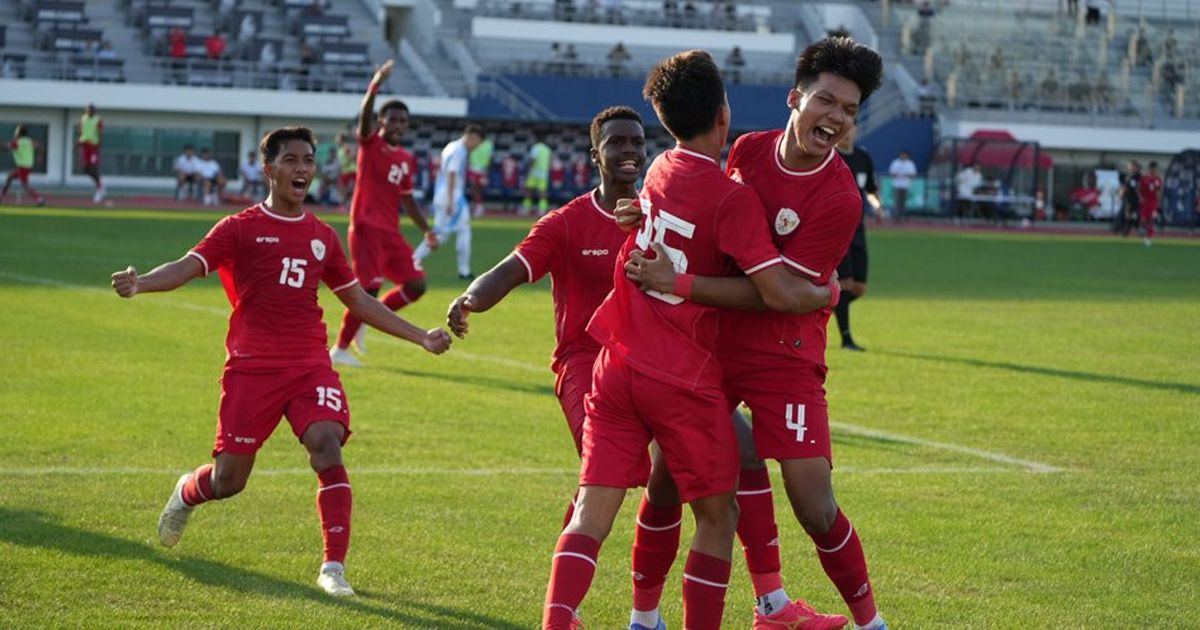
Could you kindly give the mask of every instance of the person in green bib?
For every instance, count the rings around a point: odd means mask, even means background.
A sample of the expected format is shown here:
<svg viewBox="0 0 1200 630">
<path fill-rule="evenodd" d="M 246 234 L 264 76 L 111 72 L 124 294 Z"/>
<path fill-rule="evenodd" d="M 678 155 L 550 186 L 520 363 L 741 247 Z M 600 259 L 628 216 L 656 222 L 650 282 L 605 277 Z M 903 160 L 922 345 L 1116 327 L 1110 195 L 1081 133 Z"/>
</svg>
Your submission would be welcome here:
<svg viewBox="0 0 1200 630">
<path fill-rule="evenodd" d="M 548 210 L 548 197 L 549 173 L 552 156 L 552 149 L 539 138 L 530 149 L 528 156 L 529 160 L 529 165 L 525 182 L 525 195 L 522 206 L 521 214 L 528 215 L 532 209 L 532 197 L 536 194 L 539 199 L 538 210 L 539 216 L 545 214 Z"/>
<path fill-rule="evenodd" d="M 81 149 L 82 169 L 93 181 L 96 188 L 93 198 L 93 203 L 99 203 L 103 201 L 106 191 L 100 176 L 100 153 L 101 135 L 103 128 L 103 121 L 96 111 L 96 105 L 89 103 L 81 116 L 79 123 L 79 136 L 77 142 Z"/>
<path fill-rule="evenodd" d="M 357 173 L 357 155 L 354 147 L 348 143 L 344 133 L 339 133 L 335 137 L 337 159 L 340 167 L 340 174 L 337 181 L 338 195 L 343 211 L 349 212 L 350 202 Z"/>
<path fill-rule="evenodd" d="M 484 140 L 470 152 L 468 160 L 468 182 L 471 188 L 473 216 L 478 217 L 482 216 L 485 210 L 484 205 L 484 191 L 487 186 L 489 172 L 491 167 L 494 150 L 494 145 L 491 139 L 485 136 Z"/>
<path fill-rule="evenodd" d="M 8 145 L 8 149 L 13 153 L 14 169 L 8 174 L 0 196 L 0 201 L 6 196 L 11 185 L 14 180 L 19 180 L 25 191 L 29 193 L 38 206 L 45 206 L 45 200 L 29 183 L 29 177 L 35 161 L 35 143 L 28 135 L 25 125 L 16 125 L 12 141 Z"/>
</svg>

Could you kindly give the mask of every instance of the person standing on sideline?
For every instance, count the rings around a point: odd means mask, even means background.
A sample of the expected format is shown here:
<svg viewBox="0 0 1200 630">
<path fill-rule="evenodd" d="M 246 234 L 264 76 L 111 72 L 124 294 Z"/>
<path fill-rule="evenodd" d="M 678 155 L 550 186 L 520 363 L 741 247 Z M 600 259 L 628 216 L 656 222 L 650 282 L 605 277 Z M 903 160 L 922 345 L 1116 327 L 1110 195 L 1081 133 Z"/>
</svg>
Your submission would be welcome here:
<svg viewBox="0 0 1200 630">
<path fill-rule="evenodd" d="M 29 177 L 35 162 L 35 143 L 28 135 L 26 125 L 20 124 L 15 127 L 12 141 L 7 145 L 13 156 L 14 168 L 7 176 L 3 188 L 0 192 L 0 201 L 6 196 L 11 185 L 14 180 L 19 181 L 25 191 L 29 193 L 38 206 L 45 206 L 45 200 L 29 183 Z"/>
<path fill-rule="evenodd" d="M 1126 238 L 1138 222 L 1140 206 L 1140 180 L 1142 176 L 1140 164 L 1137 160 L 1129 160 L 1127 167 L 1129 172 L 1121 177 L 1121 186 L 1117 194 L 1122 206 L 1114 216 L 1114 229 Z"/>
<path fill-rule="evenodd" d="M 99 203 L 103 201 L 106 191 L 100 176 L 100 154 L 101 136 L 103 129 L 103 121 L 96 111 L 95 105 L 89 103 L 82 114 L 79 123 L 79 135 L 77 143 L 80 147 L 82 169 L 93 181 L 95 185 L 95 192 L 93 196 L 93 203 Z"/>
<path fill-rule="evenodd" d="M 441 166 L 436 180 L 432 204 L 433 230 L 438 242 L 444 242 L 451 233 L 455 233 L 455 247 L 458 277 L 465 280 L 473 278 L 470 265 L 471 249 L 471 213 L 466 193 L 469 153 L 482 142 L 482 129 L 474 124 L 467 124 L 461 137 L 448 143 L 441 152 Z M 423 242 L 413 254 L 414 264 L 419 267 L 434 248 Z"/>
<path fill-rule="evenodd" d="M 956 198 L 954 224 L 962 224 L 967 216 L 973 215 L 974 198 L 975 192 L 983 184 L 984 180 L 975 163 L 970 163 L 956 174 L 955 178 L 956 186 Z"/>
<path fill-rule="evenodd" d="M 549 173 L 552 154 L 551 148 L 540 137 L 530 148 L 528 156 L 528 169 L 525 181 L 525 195 L 521 209 L 521 215 L 528 215 L 532 210 L 532 198 L 536 195 L 538 199 L 538 214 L 543 216 L 548 210 Z"/>
<path fill-rule="evenodd" d="M 337 180 L 339 211 L 348 212 L 357 174 L 356 153 L 354 149 L 347 141 L 344 133 L 340 133 L 335 136 L 336 154 L 339 166 L 339 174 Z"/>
<path fill-rule="evenodd" d="M 913 177 L 917 176 L 917 168 L 910 158 L 907 150 L 901 150 L 897 158 L 891 162 L 888 172 L 891 178 L 895 209 L 895 219 L 899 222 L 903 222 L 906 218 L 907 200 Z"/>
<path fill-rule="evenodd" d="M 254 198 L 258 197 L 264 193 L 264 184 L 261 166 L 257 162 L 257 151 L 249 151 L 246 156 L 239 166 L 239 174 L 242 181 L 242 186 L 240 194 L 244 196 L 248 195 Z"/>
<path fill-rule="evenodd" d="M 847 252 L 837 267 L 837 273 L 842 290 L 840 298 L 834 310 L 838 324 L 843 349 L 857 351 L 866 350 L 855 342 L 851 333 L 849 308 L 851 302 L 864 296 L 867 289 L 868 259 L 867 242 L 865 232 L 865 222 L 868 211 L 877 218 L 882 216 L 882 206 L 877 193 L 873 160 L 865 148 L 854 144 L 856 130 L 852 127 L 838 146 L 839 153 L 853 174 L 862 198 L 862 215 Z"/>
<path fill-rule="evenodd" d="M 1141 227 L 1144 233 L 1144 243 L 1147 247 L 1151 246 L 1155 231 L 1155 224 L 1158 218 L 1158 211 L 1162 193 L 1163 181 L 1158 172 L 1158 166 L 1156 161 L 1149 161 L 1149 172 L 1141 177 L 1138 182 L 1138 188 L 1140 207 L 1140 219 Z"/>
<path fill-rule="evenodd" d="M 480 217 L 485 213 L 484 194 L 487 187 L 494 149 L 494 144 L 491 138 L 485 137 L 470 153 L 468 177 L 470 186 L 473 206 L 472 213 L 474 217 Z"/>
<path fill-rule="evenodd" d="M 409 125 L 409 109 L 401 100 L 389 100 L 380 107 L 375 127 L 374 98 L 394 67 L 394 61 L 390 59 L 377 68 L 363 98 L 358 116 L 356 177 L 351 204 L 348 246 L 355 275 L 368 294 L 377 298 L 385 279 L 396 285 L 379 300 L 391 310 L 397 311 L 418 300 L 426 292 L 425 273 L 413 260 L 412 249 L 400 231 L 398 209 L 402 207 L 424 236 L 423 245 L 436 247 L 438 242 L 413 198 L 415 164 L 412 157 L 400 144 Z M 366 355 L 365 329 L 354 313 L 347 309 L 343 316 L 336 343 L 330 354 L 333 364 L 360 367 L 364 364 L 349 351 L 352 341 L 360 355 Z"/>
<path fill-rule="evenodd" d="M 336 232 L 303 208 L 305 193 L 316 172 L 313 131 L 303 127 L 286 127 L 266 133 L 259 147 L 270 192 L 266 200 L 218 222 L 201 242 L 182 257 L 140 275 L 132 265 L 111 275 L 112 288 L 124 299 L 143 293 L 170 291 L 217 270 L 233 307 L 226 343 L 227 357 L 221 381 L 221 399 L 212 461 L 179 478 L 159 518 L 158 533 L 161 544 L 172 548 L 179 542 L 192 511 L 202 503 L 233 497 L 244 489 L 254 465 L 256 454 L 284 416 L 309 455 L 309 464 L 318 477 L 317 505 L 325 551 L 316 582 L 329 595 L 348 596 L 355 594 L 345 577 L 345 560 L 350 541 L 352 500 L 351 485 L 340 453 L 350 435 L 350 410 L 340 380 L 326 353 L 326 331 L 318 301 L 319 284 L 324 283 L 356 316 L 385 332 L 439 354 L 448 349 L 451 339 L 443 329 L 424 330 L 396 316 L 362 289 L 348 265 Z"/>
</svg>

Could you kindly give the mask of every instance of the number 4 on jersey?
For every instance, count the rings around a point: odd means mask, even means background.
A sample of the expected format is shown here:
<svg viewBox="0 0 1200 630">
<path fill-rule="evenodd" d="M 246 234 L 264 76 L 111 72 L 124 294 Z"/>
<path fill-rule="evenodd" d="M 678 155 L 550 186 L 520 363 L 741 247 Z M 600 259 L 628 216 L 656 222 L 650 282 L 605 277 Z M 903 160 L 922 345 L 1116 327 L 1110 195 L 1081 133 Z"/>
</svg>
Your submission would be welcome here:
<svg viewBox="0 0 1200 630">
<path fill-rule="evenodd" d="M 803 404 L 787 404 L 785 407 L 786 428 L 796 431 L 796 438 L 797 442 L 803 442 L 806 431 L 806 406 Z"/>
</svg>

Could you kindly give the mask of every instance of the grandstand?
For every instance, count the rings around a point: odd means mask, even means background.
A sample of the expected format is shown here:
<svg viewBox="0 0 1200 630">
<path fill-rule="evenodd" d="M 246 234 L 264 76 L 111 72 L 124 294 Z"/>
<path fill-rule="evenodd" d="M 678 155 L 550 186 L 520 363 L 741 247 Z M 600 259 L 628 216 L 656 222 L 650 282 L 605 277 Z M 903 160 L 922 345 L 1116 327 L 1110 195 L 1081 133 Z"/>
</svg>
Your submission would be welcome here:
<svg viewBox="0 0 1200 630">
<path fill-rule="evenodd" d="M 653 124 L 654 114 L 640 97 L 641 79 L 655 60 L 684 48 L 707 48 L 726 69 L 736 130 L 779 126 L 787 113 L 782 108 L 797 51 L 828 32 L 847 32 L 882 51 L 887 64 L 885 85 L 860 113 L 859 138 L 883 168 L 902 147 L 911 151 L 922 173 L 928 172 L 937 145 L 981 131 L 1004 129 L 1021 142 L 1036 142 L 1055 166 L 1039 183 L 1050 206 L 1066 204 L 1089 170 L 1136 156 L 1169 164 L 1173 155 L 1200 145 L 1200 3 L 1189 0 L 1118 4 L 1110 13 L 1067 12 L 1058 0 L 1029 0 L 1016 4 L 994 0 L 795 2 L 780 0 L 343 0 L 3 0 L 0 8 L 0 132 L 24 121 L 49 149 L 35 182 L 68 188 L 86 186 L 72 147 L 73 123 L 85 102 L 96 102 L 107 120 L 103 169 L 114 189 L 170 187 L 170 161 L 184 143 L 212 147 L 227 174 L 265 128 L 285 122 L 306 121 L 326 139 L 347 128 L 374 63 L 393 56 L 399 63 L 384 91 L 405 98 L 417 119 L 408 141 L 417 156 L 428 161 L 469 117 L 492 129 L 497 149 L 492 179 L 498 182 L 501 159 L 524 154 L 535 133 L 548 134 L 557 159 L 570 165 L 587 152 L 586 122 L 595 111 L 614 102 L 636 105 Z M 942 212 L 945 204 L 929 195 L 916 195 L 917 211 Z M 662 150 L 670 140 L 659 129 L 651 132 L 652 151 Z M 928 190 L 945 190 L 945 182 L 931 182 Z"/>
</svg>

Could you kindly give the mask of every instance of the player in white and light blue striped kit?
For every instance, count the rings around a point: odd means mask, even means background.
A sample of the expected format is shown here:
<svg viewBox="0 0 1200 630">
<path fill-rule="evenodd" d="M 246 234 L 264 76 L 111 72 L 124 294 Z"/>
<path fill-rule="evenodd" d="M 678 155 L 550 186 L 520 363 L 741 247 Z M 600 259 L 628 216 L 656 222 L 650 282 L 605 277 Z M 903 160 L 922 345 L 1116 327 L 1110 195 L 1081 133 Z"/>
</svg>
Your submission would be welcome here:
<svg viewBox="0 0 1200 630">
<path fill-rule="evenodd" d="M 480 144 L 483 138 L 482 130 L 477 125 L 469 124 L 465 128 L 462 136 L 446 145 L 441 154 L 441 165 L 435 185 L 431 210 L 433 217 L 433 230 L 439 242 L 444 243 L 452 232 L 455 236 L 455 248 L 459 278 L 466 279 L 472 277 L 470 263 L 471 241 L 471 215 L 470 206 L 466 193 L 468 162 L 470 151 Z M 413 254 L 417 267 L 433 250 L 423 241 Z"/>
</svg>

